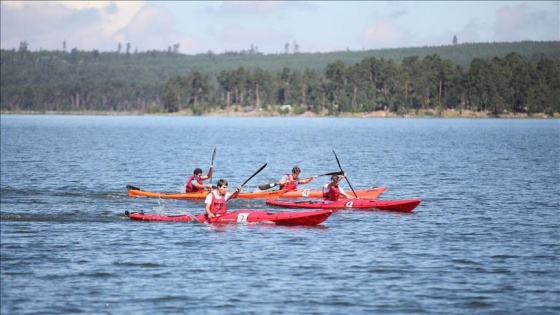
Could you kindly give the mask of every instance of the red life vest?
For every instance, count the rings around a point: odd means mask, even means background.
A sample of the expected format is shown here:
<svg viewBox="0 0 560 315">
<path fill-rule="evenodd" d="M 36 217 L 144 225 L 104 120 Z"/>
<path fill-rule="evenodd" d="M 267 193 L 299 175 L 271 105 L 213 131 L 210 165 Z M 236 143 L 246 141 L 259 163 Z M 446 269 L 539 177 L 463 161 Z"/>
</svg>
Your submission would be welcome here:
<svg viewBox="0 0 560 315">
<path fill-rule="evenodd" d="M 221 197 L 216 197 L 214 193 L 214 192 L 209 193 L 211 194 L 212 198 L 210 206 L 210 211 L 214 214 L 223 214 L 227 213 L 227 204 L 225 203 L 226 199 L 226 195 L 222 195 Z"/>
<path fill-rule="evenodd" d="M 291 174 L 285 174 L 288 179 L 288 181 L 284 184 L 280 185 L 279 188 L 281 190 L 293 190 L 297 189 L 298 181 L 299 180 L 294 180 Z"/>
<path fill-rule="evenodd" d="M 331 187 L 328 192 L 323 191 L 323 199 L 327 200 L 334 201 L 338 200 L 340 195 L 340 188 L 337 184 L 336 186 L 331 186 Z"/>
<path fill-rule="evenodd" d="M 199 178 L 195 177 L 195 175 L 192 175 L 188 180 L 186 185 L 185 192 L 197 192 L 205 190 L 202 188 L 198 188 L 193 185 L 193 180 L 196 179 L 197 183 L 201 185 L 203 184 L 203 181 Z"/>
</svg>

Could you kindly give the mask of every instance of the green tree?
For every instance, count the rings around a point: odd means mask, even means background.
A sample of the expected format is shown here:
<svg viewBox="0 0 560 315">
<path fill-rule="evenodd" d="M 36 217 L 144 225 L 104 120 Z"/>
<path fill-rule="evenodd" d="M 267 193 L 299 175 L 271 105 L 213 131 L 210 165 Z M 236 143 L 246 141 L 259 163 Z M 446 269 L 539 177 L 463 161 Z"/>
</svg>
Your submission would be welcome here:
<svg viewBox="0 0 560 315">
<path fill-rule="evenodd" d="M 346 69 L 344 63 L 339 60 L 332 63 L 328 64 L 325 72 L 323 84 L 326 94 L 327 99 L 329 102 L 328 108 L 329 110 L 329 114 L 335 114 L 339 112 L 339 102 L 341 98 L 344 98 L 343 94 L 346 81 Z"/>
<path fill-rule="evenodd" d="M 208 77 L 207 75 L 204 75 L 197 71 L 195 71 L 190 77 L 190 91 L 192 91 L 192 94 L 189 100 L 189 103 L 193 104 L 193 108 L 197 106 L 199 102 L 206 102 L 208 99 L 209 88 Z"/>
<path fill-rule="evenodd" d="M 259 67 L 253 70 L 253 77 L 252 79 L 254 91 L 253 93 L 255 97 L 254 103 L 256 108 L 266 108 L 266 105 L 269 101 L 269 97 L 271 90 L 271 83 L 272 77 L 269 72 L 264 70 Z"/>
<path fill-rule="evenodd" d="M 170 78 L 166 83 L 162 95 L 162 99 L 163 105 L 166 111 L 170 113 L 177 112 L 181 108 L 182 108 L 188 93 L 190 92 L 186 90 L 189 88 L 189 83 L 186 77 L 177 76 Z"/>
<path fill-rule="evenodd" d="M 412 56 L 410 57 L 404 58 L 401 64 L 400 81 L 402 85 L 403 94 L 405 103 L 410 107 L 414 109 L 418 109 L 422 107 L 422 91 L 425 85 L 420 62 L 418 56 Z"/>
<path fill-rule="evenodd" d="M 217 80 L 221 87 L 224 92 L 223 98 L 222 99 L 225 103 L 226 109 L 230 110 L 229 109 L 230 104 L 231 106 L 232 98 L 232 93 L 234 86 L 233 75 L 231 71 L 222 70 L 219 75 L 218 74 Z"/>
</svg>

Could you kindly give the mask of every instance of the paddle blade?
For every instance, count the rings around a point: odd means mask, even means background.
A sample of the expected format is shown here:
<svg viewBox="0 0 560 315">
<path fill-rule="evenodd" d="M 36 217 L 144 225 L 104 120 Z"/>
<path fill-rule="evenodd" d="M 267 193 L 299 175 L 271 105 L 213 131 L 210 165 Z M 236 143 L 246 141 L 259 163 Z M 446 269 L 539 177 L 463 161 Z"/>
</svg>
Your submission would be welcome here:
<svg viewBox="0 0 560 315">
<path fill-rule="evenodd" d="M 269 183 L 261 185 L 260 185 L 257 187 L 261 190 L 265 190 L 269 189 L 278 185 L 278 183 Z"/>
<path fill-rule="evenodd" d="M 212 158 L 211 165 L 213 165 L 216 153 L 216 147 L 214 147 L 213 154 L 212 153 Z M 210 181 L 212 184 L 212 176 L 210 176 Z"/>
<path fill-rule="evenodd" d="M 339 175 L 343 175 L 343 172 L 341 171 L 335 171 L 337 172 L 332 172 L 319 175 L 317 176 L 326 176 Z"/>
<path fill-rule="evenodd" d="M 126 187 L 127 189 L 134 190 L 138 190 L 140 191 L 141 189 L 131 185 L 127 184 Z"/>
<path fill-rule="evenodd" d="M 343 171 L 339 160 L 337 156 L 335 151 L 334 150 L 333 148 L 333 152 L 335 156 L 337 163 L 341 171 Z"/>
</svg>

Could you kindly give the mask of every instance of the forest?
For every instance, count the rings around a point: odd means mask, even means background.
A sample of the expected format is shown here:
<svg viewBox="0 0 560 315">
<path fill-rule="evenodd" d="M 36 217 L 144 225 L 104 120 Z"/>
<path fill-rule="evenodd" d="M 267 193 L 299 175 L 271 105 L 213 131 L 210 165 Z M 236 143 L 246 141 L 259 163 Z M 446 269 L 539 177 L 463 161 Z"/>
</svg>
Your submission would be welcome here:
<svg viewBox="0 0 560 315">
<path fill-rule="evenodd" d="M 163 51 L 131 52 L 129 44 L 124 51 L 107 52 L 71 50 L 29 51 L 27 42 L 23 41 L 18 49 L 0 50 L 1 60 L 0 102 L 2 113 L 17 112 L 88 112 L 181 113 L 187 115 L 203 115 L 211 111 L 242 108 L 246 110 L 276 110 L 281 114 L 287 114 L 287 104 L 294 115 L 310 112 L 335 116 L 351 113 L 365 113 L 382 110 L 400 115 L 414 114 L 422 110 L 431 110 L 436 115 L 447 109 L 483 112 L 496 116 L 506 113 L 543 114 L 550 116 L 560 112 L 560 42 L 469 43 L 449 46 L 335 52 L 329 53 L 291 53 L 264 55 L 251 49 L 247 51 L 185 55 L 172 48 Z"/>
</svg>

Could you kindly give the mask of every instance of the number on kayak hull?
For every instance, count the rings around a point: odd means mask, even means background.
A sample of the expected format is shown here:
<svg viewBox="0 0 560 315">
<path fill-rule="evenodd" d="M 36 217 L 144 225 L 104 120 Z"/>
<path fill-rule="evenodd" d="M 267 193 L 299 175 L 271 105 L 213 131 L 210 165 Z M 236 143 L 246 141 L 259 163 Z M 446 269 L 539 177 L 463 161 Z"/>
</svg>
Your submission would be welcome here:
<svg viewBox="0 0 560 315">
<path fill-rule="evenodd" d="M 309 197 L 310 189 L 304 189 L 302 192 L 302 197 Z"/>
<path fill-rule="evenodd" d="M 353 203 L 354 202 L 350 201 L 346 203 L 346 208 L 352 208 L 353 204 Z"/>
<path fill-rule="evenodd" d="M 247 219 L 249 215 L 249 213 L 239 213 L 237 217 L 237 221 L 238 223 L 243 222 L 247 222 Z"/>
</svg>

